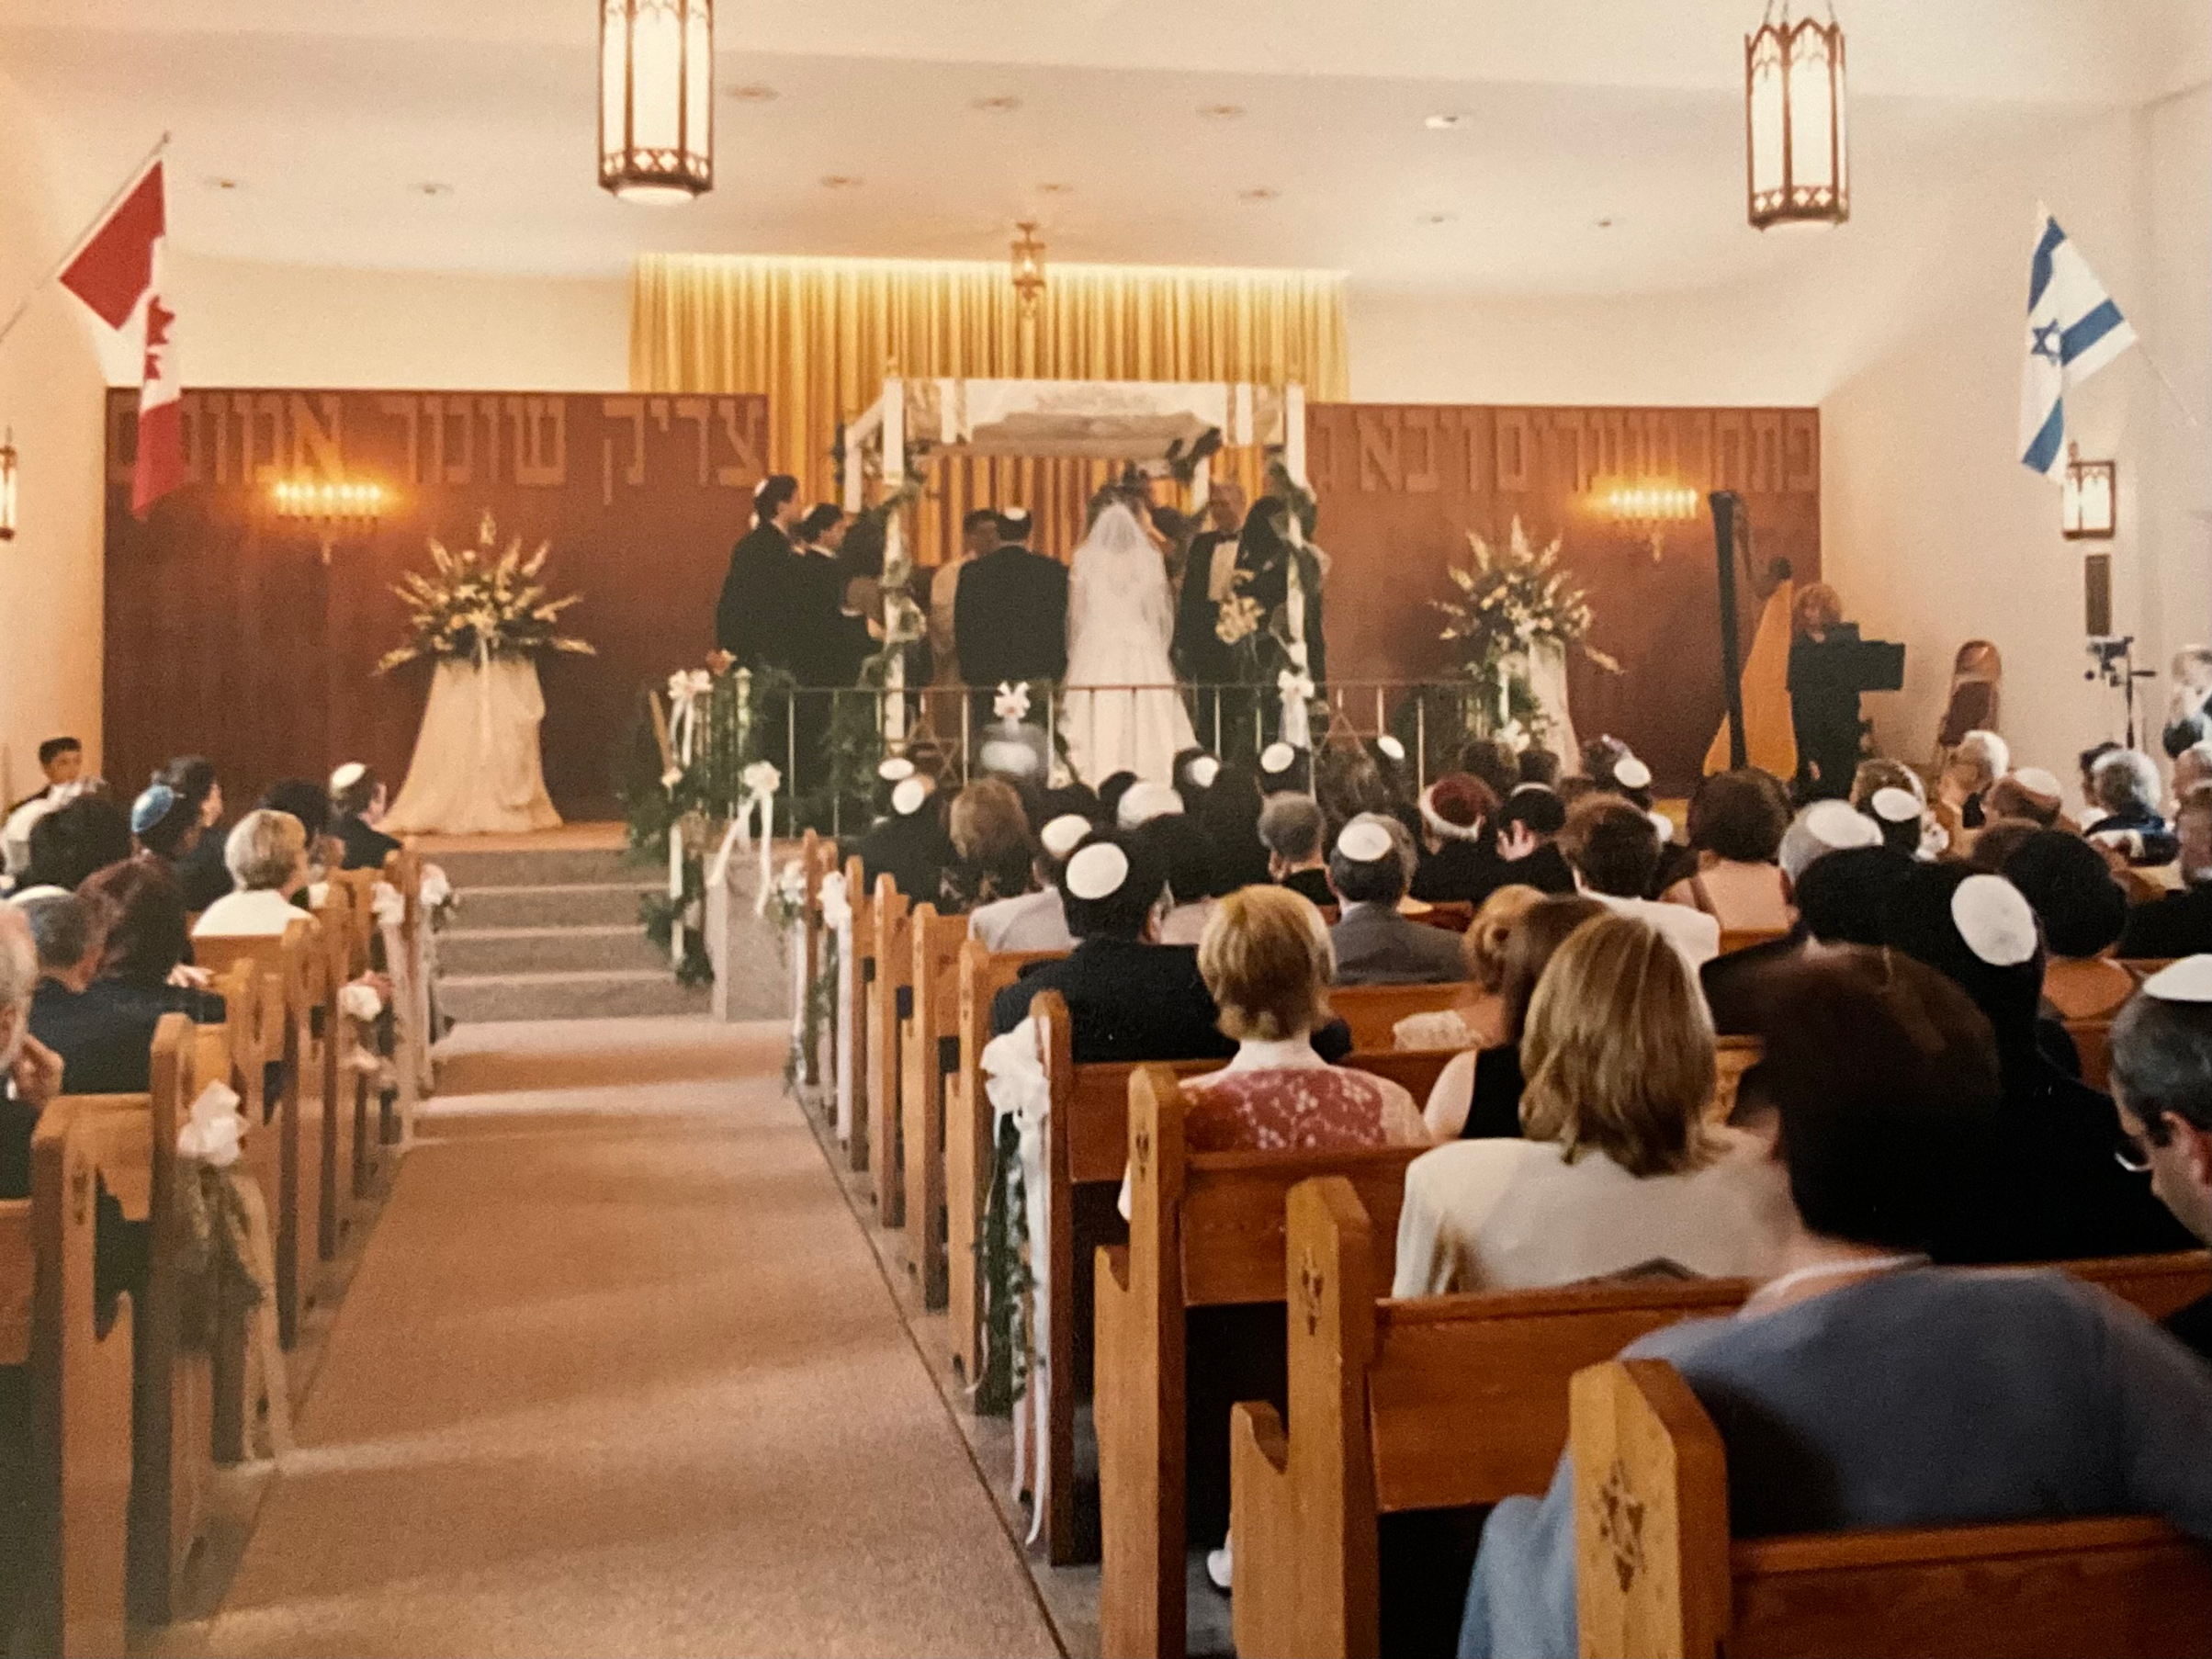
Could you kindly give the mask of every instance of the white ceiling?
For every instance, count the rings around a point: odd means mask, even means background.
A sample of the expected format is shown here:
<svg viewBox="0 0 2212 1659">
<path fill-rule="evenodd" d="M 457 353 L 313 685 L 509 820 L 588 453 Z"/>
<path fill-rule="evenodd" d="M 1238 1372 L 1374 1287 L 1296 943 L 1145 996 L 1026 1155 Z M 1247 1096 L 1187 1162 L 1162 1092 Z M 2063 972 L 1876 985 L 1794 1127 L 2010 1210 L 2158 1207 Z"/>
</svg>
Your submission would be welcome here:
<svg viewBox="0 0 2212 1659">
<path fill-rule="evenodd" d="M 1753 233 L 1742 216 L 1742 39 L 1759 0 L 815 0 L 809 5 L 719 4 L 717 190 L 672 211 L 615 202 L 593 183 L 595 6 L 589 0 L 69 0 L 64 28 L 51 0 L 0 0 L 0 67 L 43 118 L 60 193 L 86 212 L 162 130 L 173 131 L 175 234 L 203 254 L 328 265 L 612 276 L 647 249 L 999 258 L 1015 218 L 1041 217 L 1056 259 L 1343 268 L 1366 284 L 1517 293 L 1648 291 L 1718 285 L 1802 264 L 1821 239 Z M 1841 0 L 1851 53 L 1854 185 L 1862 204 L 1973 166 L 2034 120 L 2141 103 L 2212 74 L 2212 6 L 2200 0 Z M 747 85 L 773 87 L 773 102 L 727 96 Z M 1421 118 L 1449 111 L 1463 124 L 1431 132 Z M 1009 97 L 1019 109 L 979 112 L 976 100 Z"/>
</svg>

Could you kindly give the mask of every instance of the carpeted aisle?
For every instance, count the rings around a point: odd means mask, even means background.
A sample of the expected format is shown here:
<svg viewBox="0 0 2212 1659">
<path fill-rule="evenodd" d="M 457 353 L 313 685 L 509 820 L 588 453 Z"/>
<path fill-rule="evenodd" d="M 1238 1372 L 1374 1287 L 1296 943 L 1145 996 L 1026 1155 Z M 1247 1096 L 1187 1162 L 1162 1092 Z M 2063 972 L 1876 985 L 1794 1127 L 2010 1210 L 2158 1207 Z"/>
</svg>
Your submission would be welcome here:
<svg viewBox="0 0 2212 1659">
<path fill-rule="evenodd" d="M 809 1130 L 780 1089 L 783 1032 L 683 1019 L 464 1027 L 344 1304 L 298 1429 L 301 1443 L 266 1499 L 241 1568 L 214 1620 L 168 1632 L 167 1650 L 214 1654 L 1053 1653 L 1055 1645 L 1024 1573 Z"/>
</svg>

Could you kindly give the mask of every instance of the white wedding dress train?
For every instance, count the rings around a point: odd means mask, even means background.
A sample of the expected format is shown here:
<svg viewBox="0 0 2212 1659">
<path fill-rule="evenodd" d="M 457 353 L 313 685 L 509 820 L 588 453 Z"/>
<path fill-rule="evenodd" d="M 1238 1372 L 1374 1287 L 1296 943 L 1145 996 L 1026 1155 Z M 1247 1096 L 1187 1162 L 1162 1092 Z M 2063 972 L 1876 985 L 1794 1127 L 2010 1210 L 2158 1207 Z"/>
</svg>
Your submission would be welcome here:
<svg viewBox="0 0 2212 1659">
<path fill-rule="evenodd" d="M 1070 580 L 1069 654 L 1060 720 L 1073 770 L 1092 787 L 1125 770 L 1150 783 L 1172 783 L 1172 759 L 1197 740 L 1176 680 L 1169 655 L 1175 611 L 1164 561 L 1129 508 L 1116 505 L 1104 512 L 1074 555 Z"/>
</svg>

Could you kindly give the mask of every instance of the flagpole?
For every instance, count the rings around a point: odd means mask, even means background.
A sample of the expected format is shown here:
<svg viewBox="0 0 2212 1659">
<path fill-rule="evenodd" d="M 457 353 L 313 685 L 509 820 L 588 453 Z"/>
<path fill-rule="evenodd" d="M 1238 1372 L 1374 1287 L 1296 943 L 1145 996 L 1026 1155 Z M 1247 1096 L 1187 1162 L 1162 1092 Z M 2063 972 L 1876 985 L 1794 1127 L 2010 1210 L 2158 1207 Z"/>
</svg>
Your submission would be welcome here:
<svg viewBox="0 0 2212 1659">
<path fill-rule="evenodd" d="M 92 236 L 164 152 L 173 136 L 165 130 L 154 145 L 128 174 L 125 180 L 94 214 L 43 277 L 30 288 L 0 330 L 0 343 L 4 343 L 28 311 L 39 293 L 62 275 Z"/>
</svg>

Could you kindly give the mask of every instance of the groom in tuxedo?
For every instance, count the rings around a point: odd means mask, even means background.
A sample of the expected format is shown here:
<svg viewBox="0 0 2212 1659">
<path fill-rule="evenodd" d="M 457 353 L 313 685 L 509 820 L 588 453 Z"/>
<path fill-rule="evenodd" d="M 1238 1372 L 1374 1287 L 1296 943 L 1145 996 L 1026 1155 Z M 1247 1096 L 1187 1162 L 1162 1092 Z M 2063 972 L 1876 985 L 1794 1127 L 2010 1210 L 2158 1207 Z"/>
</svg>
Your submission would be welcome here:
<svg viewBox="0 0 2212 1659">
<path fill-rule="evenodd" d="M 1196 726 L 1202 742 L 1212 746 L 1214 741 L 1216 687 L 1228 683 L 1236 673 L 1230 648 L 1217 635 L 1220 604 L 1235 593 L 1235 574 L 1240 567 L 1239 534 L 1245 516 L 1245 497 L 1239 485 L 1226 480 L 1214 485 L 1207 503 L 1208 528 L 1191 539 L 1179 592 L 1174 638 L 1174 664 L 1183 680 L 1202 689 L 1198 692 Z"/>
<path fill-rule="evenodd" d="M 1062 680 L 1067 665 L 1068 574 L 1064 564 L 1029 549 L 1033 523 L 1027 511 L 1013 507 L 998 514 L 999 547 L 968 563 L 960 575 L 954 604 L 954 637 L 965 680 L 974 689 L 974 717 L 978 726 L 991 721 L 993 694 L 999 683 Z"/>
</svg>

